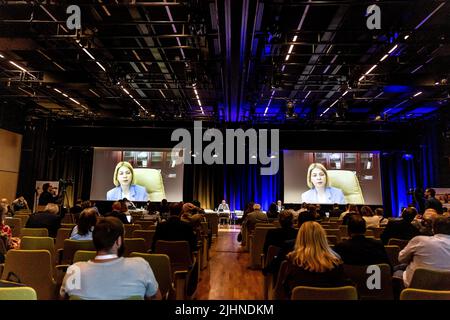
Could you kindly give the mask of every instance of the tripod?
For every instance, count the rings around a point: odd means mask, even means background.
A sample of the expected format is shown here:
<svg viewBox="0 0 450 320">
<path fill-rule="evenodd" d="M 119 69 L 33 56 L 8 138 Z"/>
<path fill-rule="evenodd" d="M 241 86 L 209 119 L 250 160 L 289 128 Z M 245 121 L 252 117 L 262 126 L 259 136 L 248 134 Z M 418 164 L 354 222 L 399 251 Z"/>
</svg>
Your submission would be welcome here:
<svg viewBox="0 0 450 320">
<path fill-rule="evenodd" d="M 67 194 L 67 185 L 65 184 L 64 183 L 61 187 L 60 202 L 61 202 L 59 206 L 60 206 L 60 213 L 61 215 L 64 209 L 64 203 L 66 202 L 68 205 L 67 209 L 71 219 L 71 223 L 75 223 L 73 215 L 70 212 L 70 205 L 69 198 Z"/>
</svg>

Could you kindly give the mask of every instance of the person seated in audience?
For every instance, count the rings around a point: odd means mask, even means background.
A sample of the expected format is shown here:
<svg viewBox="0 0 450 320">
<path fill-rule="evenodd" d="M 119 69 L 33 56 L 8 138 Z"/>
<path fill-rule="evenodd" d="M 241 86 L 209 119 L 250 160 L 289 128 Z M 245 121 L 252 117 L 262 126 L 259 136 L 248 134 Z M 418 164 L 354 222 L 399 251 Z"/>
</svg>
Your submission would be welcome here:
<svg viewBox="0 0 450 320">
<path fill-rule="evenodd" d="M 192 252 L 197 250 L 197 238 L 192 226 L 185 222 L 181 221 L 180 217 L 182 212 L 183 204 L 182 202 L 170 205 L 169 210 L 170 215 L 166 222 L 159 223 L 156 229 L 152 244 L 152 251 L 155 252 L 156 244 L 158 240 L 173 241 L 188 241 L 191 251 Z"/>
<path fill-rule="evenodd" d="M 435 198 L 436 194 L 436 191 L 432 188 L 427 188 L 425 192 L 425 199 L 426 197 L 425 204 L 425 210 L 429 208 L 434 209 L 435 209 L 438 214 L 442 214 L 443 205 L 442 204 L 439 200 Z"/>
<path fill-rule="evenodd" d="M 356 205 L 352 204 L 347 204 L 346 210 L 340 214 L 339 220 L 344 220 L 344 217 L 348 214 L 346 213 L 353 212 L 358 212 L 359 214 L 358 207 Z"/>
<path fill-rule="evenodd" d="M 361 209 L 361 214 L 366 223 L 366 227 L 369 228 L 375 228 L 379 227 L 380 217 L 374 214 L 372 210 L 369 206 L 363 206 Z"/>
<path fill-rule="evenodd" d="M 319 223 L 310 221 L 303 224 L 298 233 L 295 243 L 294 250 L 287 255 L 288 265 L 284 279 L 280 279 L 284 289 L 285 296 L 289 297 L 295 287 L 300 286 L 325 287 L 335 287 L 347 285 L 350 283 L 345 275 L 341 258 L 332 250 L 328 244 L 325 231 Z"/>
<path fill-rule="evenodd" d="M 29 208 L 28 204 L 26 200 L 23 196 L 20 196 L 12 202 L 12 208 L 14 212 L 21 210 L 29 210 Z"/>
<path fill-rule="evenodd" d="M 334 251 L 339 254 L 345 264 L 354 265 L 365 265 L 380 264 L 384 263 L 389 264 L 389 260 L 383 244 L 381 241 L 365 237 L 366 227 L 366 220 L 358 214 L 349 214 L 348 227 L 347 231 L 350 239 L 339 243 L 335 246 Z"/>
<path fill-rule="evenodd" d="M 147 299 L 161 299 L 159 287 L 149 263 L 141 257 L 126 258 L 122 257 L 124 250 L 123 242 L 124 234 L 124 227 L 120 220 L 114 217 L 107 217 L 105 218 L 99 218 L 98 222 L 93 231 L 93 242 L 97 252 L 96 256 L 93 260 L 80 262 L 75 263 L 68 268 L 60 290 L 60 296 L 63 298 L 73 295 L 85 300 L 121 300 L 138 296 Z M 74 277 L 77 277 L 78 284 L 73 282 Z"/>
<path fill-rule="evenodd" d="M 338 217 L 338 219 L 343 211 L 340 208 L 339 204 L 335 203 L 334 202 L 333 207 L 330 213 L 330 217 Z"/>
<path fill-rule="evenodd" d="M 96 224 L 98 215 L 94 208 L 87 208 L 82 211 L 79 218 L 77 225 L 73 229 L 71 233 L 70 239 L 75 240 L 92 240 L 92 233 Z"/>
<path fill-rule="evenodd" d="M 60 228 L 61 222 L 64 217 L 65 213 L 64 211 L 59 214 L 59 208 L 57 204 L 52 203 L 48 203 L 44 209 L 44 211 L 32 214 L 29 217 L 26 224 L 26 228 L 47 228 L 49 237 L 56 238 L 57 230 Z"/>
<path fill-rule="evenodd" d="M 379 217 L 380 217 L 379 226 L 382 227 L 386 226 L 388 222 L 388 219 L 384 217 L 384 209 L 380 207 L 375 209 L 374 214 Z"/>
<path fill-rule="evenodd" d="M 406 240 L 409 240 L 418 235 L 419 235 L 419 231 L 411 223 L 417 214 L 417 210 L 413 207 L 408 207 L 403 209 L 402 214 L 402 218 L 399 220 L 390 220 L 386 226 L 385 230 L 383 232 L 380 237 L 384 245 L 388 244 L 389 239 L 394 238 Z"/>
<path fill-rule="evenodd" d="M 439 215 L 434 220 L 432 225 L 434 234 L 433 236 L 417 236 L 411 239 L 407 245 L 399 254 L 398 258 L 400 263 L 408 264 L 404 272 L 398 271 L 394 274 L 398 277 L 401 272 L 405 287 L 408 287 L 410 283 L 415 270 L 418 268 L 423 268 L 450 271 L 450 217 L 446 217 Z"/>
<path fill-rule="evenodd" d="M 200 227 L 202 221 L 205 221 L 204 212 L 201 208 L 198 207 L 191 203 L 186 203 L 184 204 L 183 204 L 181 216 L 181 221 L 185 222 L 191 225 L 196 233 L 199 231 Z"/>
<path fill-rule="evenodd" d="M 12 235 L 12 231 L 10 226 L 5 224 L 5 219 L 7 211 L 7 207 L 2 203 L 0 203 L 0 236 L 2 241 L 4 241 L 5 248 L 7 251 L 10 247 Z M 0 262 L 0 263 L 4 263 L 4 258 L 2 262 Z"/>
<path fill-rule="evenodd" d="M 160 207 L 159 205 L 158 212 L 159 212 L 161 217 L 165 219 L 168 217 L 169 211 L 169 207 L 167 199 L 162 199 L 161 202 Z M 150 211 L 149 209 L 146 210 Z"/>
<path fill-rule="evenodd" d="M 433 220 L 439 215 L 435 209 L 428 208 L 430 209 L 426 209 L 422 216 L 419 213 L 411 223 L 417 228 L 421 236 L 422 235 L 431 236 L 433 235 L 432 224 Z"/>
<path fill-rule="evenodd" d="M 277 204 L 274 202 L 272 202 L 269 207 L 267 214 L 267 217 L 272 220 L 273 220 L 277 218 L 279 213 L 277 209 Z"/>
<path fill-rule="evenodd" d="M 269 223 L 269 221 L 267 215 L 262 212 L 261 209 L 261 205 L 256 203 L 255 203 L 253 207 L 253 212 L 249 213 L 246 218 L 246 221 L 244 221 L 246 228 L 247 232 L 251 235 L 254 231 L 255 227 L 257 223 Z"/>
<path fill-rule="evenodd" d="M 125 205 L 121 202 L 119 201 L 115 201 L 112 205 L 112 211 L 108 213 L 105 214 L 105 218 L 106 217 L 110 216 L 118 218 L 121 222 L 125 224 L 129 224 L 130 223 L 127 218 L 126 214 L 123 211 L 122 213 L 122 208 L 126 209 Z"/>
<path fill-rule="evenodd" d="M 280 246 L 281 248 L 277 256 L 273 260 L 267 267 L 263 269 L 263 274 L 269 273 L 273 273 L 275 278 L 277 274 L 282 261 L 286 260 L 286 255 L 294 249 L 295 242 L 295 238 L 287 240 Z M 316 220 L 315 205 L 309 207 L 310 210 L 302 212 L 299 216 L 298 223 L 299 230 L 303 224 L 307 222 L 314 221 Z"/>
<path fill-rule="evenodd" d="M 80 217 L 80 213 L 83 211 L 83 207 L 82 206 L 83 202 L 82 199 L 77 199 L 74 206 L 71 209 L 70 207 L 69 213 L 71 213 L 74 218 L 76 223 L 78 223 L 79 217 Z"/>
<path fill-rule="evenodd" d="M 9 200 L 7 198 L 3 198 L 0 200 L 0 204 L 4 205 L 5 206 L 7 211 L 6 214 L 8 216 L 12 216 L 10 217 L 14 216 L 14 212 L 9 203 Z"/>
<path fill-rule="evenodd" d="M 293 210 L 282 210 L 278 217 L 281 228 L 271 229 L 267 232 L 263 249 L 264 254 L 266 254 L 268 249 L 270 245 L 276 246 L 281 248 L 284 244 L 285 241 L 295 239 L 297 234 L 297 230 L 293 226 Z"/>
</svg>

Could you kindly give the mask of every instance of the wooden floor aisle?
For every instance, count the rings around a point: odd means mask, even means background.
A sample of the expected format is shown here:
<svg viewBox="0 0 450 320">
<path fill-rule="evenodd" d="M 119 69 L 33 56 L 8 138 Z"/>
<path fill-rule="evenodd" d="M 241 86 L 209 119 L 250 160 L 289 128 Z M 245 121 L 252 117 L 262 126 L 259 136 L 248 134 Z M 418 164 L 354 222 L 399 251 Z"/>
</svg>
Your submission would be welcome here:
<svg viewBox="0 0 450 320">
<path fill-rule="evenodd" d="M 210 253 L 209 267 L 201 272 L 201 280 L 198 285 L 197 300 L 263 300 L 263 277 L 260 270 L 252 270 L 248 268 L 250 258 L 248 252 L 242 252 L 240 243 L 236 241 L 239 229 L 235 229 L 220 228 L 218 237 L 214 238 Z M 234 228 L 234 226 L 229 227 Z"/>
</svg>

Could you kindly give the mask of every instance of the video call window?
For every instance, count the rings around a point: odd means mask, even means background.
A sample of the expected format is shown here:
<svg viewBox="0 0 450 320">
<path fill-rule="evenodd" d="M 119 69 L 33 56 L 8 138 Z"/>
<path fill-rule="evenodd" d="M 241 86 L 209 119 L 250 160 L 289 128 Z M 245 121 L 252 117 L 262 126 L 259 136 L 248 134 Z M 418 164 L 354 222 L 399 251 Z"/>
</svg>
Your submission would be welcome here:
<svg viewBox="0 0 450 320">
<path fill-rule="evenodd" d="M 305 202 L 327 204 L 337 203 L 342 204 L 350 203 L 378 205 L 382 203 L 379 158 L 379 152 L 333 151 L 335 152 L 316 151 L 284 150 L 284 177 L 285 203 L 298 203 Z"/>
</svg>

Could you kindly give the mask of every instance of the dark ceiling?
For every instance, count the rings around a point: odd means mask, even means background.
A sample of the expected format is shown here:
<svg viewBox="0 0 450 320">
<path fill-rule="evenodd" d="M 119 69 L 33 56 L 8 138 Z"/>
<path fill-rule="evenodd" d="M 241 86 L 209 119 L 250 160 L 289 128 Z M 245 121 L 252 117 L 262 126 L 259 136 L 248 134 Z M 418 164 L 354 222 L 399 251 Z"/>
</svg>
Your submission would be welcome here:
<svg viewBox="0 0 450 320">
<path fill-rule="evenodd" d="M 181 1 L 9 1 L 1 0 L 0 5 L 0 101 L 26 107 L 28 118 L 76 119 L 85 121 L 114 119 L 156 121 L 203 120 L 212 122 L 291 123 L 343 121 L 400 123 L 423 120 L 449 108 L 450 46 L 450 4 L 446 1 L 424 0 L 365 1 L 361 0 L 299 1 L 280 0 L 266 1 L 251 0 Z M 81 30 L 69 30 L 66 24 L 68 6 L 75 3 L 81 8 Z M 369 30 L 366 24 L 366 9 L 374 3 L 380 7 L 381 29 Z"/>
</svg>

